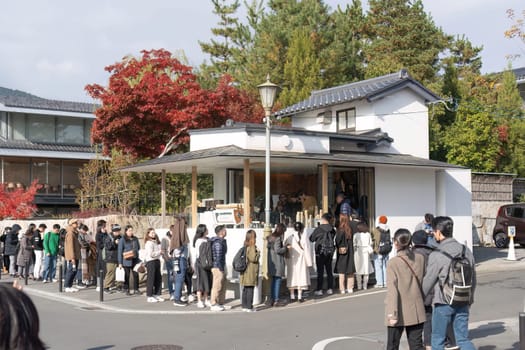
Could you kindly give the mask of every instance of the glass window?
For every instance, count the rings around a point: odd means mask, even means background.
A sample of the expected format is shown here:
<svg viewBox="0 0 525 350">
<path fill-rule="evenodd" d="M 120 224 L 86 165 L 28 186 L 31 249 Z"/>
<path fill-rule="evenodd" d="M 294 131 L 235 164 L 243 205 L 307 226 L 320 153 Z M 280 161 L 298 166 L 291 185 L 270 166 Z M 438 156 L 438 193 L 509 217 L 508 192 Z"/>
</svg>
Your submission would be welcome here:
<svg viewBox="0 0 525 350">
<path fill-rule="evenodd" d="M 3 166 L 4 168 L 4 182 L 7 183 L 8 188 L 12 186 L 27 186 L 30 182 L 30 164 L 28 158 L 4 158 Z"/>
<path fill-rule="evenodd" d="M 0 137 L 5 138 L 7 138 L 7 112 L 0 112 Z"/>
<path fill-rule="evenodd" d="M 93 121 L 91 120 L 85 120 L 84 135 L 84 144 L 91 144 L 91 130 Z"/>
<path fill-rule="evenodd" d="M 24 140 L 26 139 L 25 135 L 26 125 L 25 119 L 25 115 L 20 113 L 10 113 L 10 119 L 12 138 L 14 140 Z"/>
<path fill-rule="evenodd" d="M 84 144 L 84 120 L 79 118 L 57 118 L 57 124 L 56 133 L 57 137 L 56 141 L 59 143 L 72 144 Z"/>
<path fill-rule="evenodd" d="M 63 162 L 63 183 L 64 195 L 75 195 L 75 189 L 79 187 L 80 183 L 79 178 L 79 173 L 78 175 L 79 170 L 85 163 L 85 161 L 65 160 Z"/>
<path fill-rule="evenodd" d="M 27 138 L 32 141 L 47 142 L 55 142 L 55 117 L 50 117 L 34 115 L 29 115 L 27 118 L 27 129 L 28 133 Z"/>
<path fill-rule="evenodd" d="M 337 111 L 337 131 L 350 130 L 355 130 L 356 124 L 356 113 L 355 109 L 347 109 L 349 110 Z"/>
</svg>

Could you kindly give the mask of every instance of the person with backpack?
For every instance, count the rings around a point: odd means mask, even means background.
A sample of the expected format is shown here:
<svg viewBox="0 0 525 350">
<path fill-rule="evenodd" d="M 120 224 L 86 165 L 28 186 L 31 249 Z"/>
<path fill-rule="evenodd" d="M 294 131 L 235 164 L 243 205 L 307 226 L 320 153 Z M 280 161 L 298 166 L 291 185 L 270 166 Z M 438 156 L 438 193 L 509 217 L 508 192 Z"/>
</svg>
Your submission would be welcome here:
<svg viewBox="0 0 525 350">
<path fill-rule="evenodd" d="M 310 241 L 315 243 L 315 251 L 317 275 L 317 280 L 316 291 L 313 293 L 317 296 L 323 296 L 323 291 L 324 273 L 326 269 L 327 277 L 327 289 L 326 294 L 329 295 L 333 294 L 333 285 L 334 281 L 332 269 L 332 261 L 335 250 L 335 244 L 334 239 L 335 235 L 335 231 L 331 223 L 333 218 L 330 213 L 326 213 L 321 216 L 320 224 L 309 237 Z"/>
<path fill-rule="evenodd" d="M 387 224 L 388 218 L 383 215 L 378 218 L 378 226 L 373 231 L 374 255 L 374 265 L 376 281 L 375 288 L 382 288 L 386 287 L 386 266 L 389 259 L 389 255 L 392 250 L 392 242 L 389 228 Z"/>
<path fill-rule="evenodd" d="M 279 300 L 281 283 L 282 279 L 285 275 L 285 254 L 288 249 L 283 243 L 286 230 L 286 226 L 280 222 L 276 227 L 272 234 L 267 238 L 268 276 L 271 277 L 271 296 L 267 303 L 268 306 L 283 306 L 286 304 Z"/>
<path fill-rule="evenodd" d="M 368 285 L 369 275 L 371 271 L 371 265 L 370 256 L 373 252 L 372 241 L 368 226 L 365 222 L 360 222 L 357 226 L 357 231 L 353 237 L 353 243 L 355 252 L 354 259 L 356 270 L 355 276 L 358 290 L 362 289 L 366 290 Z"/>
<path fill-rule="evenodd" d="M 247 265 L 246 269 L 240 274 L 240 285 L 243 287 L 242 292 L 242 311 L 247 312 L 254 312 L 253 306 L 254 290 L 258 283 L 260 253 L 256 246 L 256 234 L 254 230 L 248 230 L 245 237 L 244 246 Z"/>
<path fill-rule="evenodd" d="M 457 241 L 453 237 L 453 221 L 450 217 L 438 216 L 433 219 L 432 224 L 434 235 L 438 245 L 437 249 L 430 254 L 425 275 L 423 281 L 423 291 L 426 296 L 433 290 L 434 294 L 432 302 L 434 307 L 432 315 L 432 333 L 431 342 L 433 350 L 444 349 L 448 325 L 452 322 L 457 346 L 463 350 L 474 350 L 475 348 L 468 337 L 469 310 L 474 300 L 474 293 L 476 285 L 476 277 L 474 256 L 471 250 Z"/>
<path fill-rule="evenodd" d="M 211 288 L 212 281 L 211 270 L 213 266 L 213 260 L 210 241 L 208 239 L 208 230 L 205 224 L 199 224 L 196 229 L 195 235 L 193 241 L 193 246 L 195 249 L 196 254 L 195 263 L 196 283 L 197 301 L 197 308 L 203 308 L 210 305 L 208 298 Z"/>
<path fill-rule="evenodd" d="M 408 342 L 410 350 L 423 350 L 422 334 L 425 320 L 425 310 L 421 285 L 425 269 L 423 256 L 415 253 L 410 249 L 411 235 L 407 229 L 398 229 L 394 235 L 394 244 L 397 251 L 397 255 L 391 259 L 387 267 L 387 290 L 385 298 L 385 309 L 387 332 L 387 350 L 398 350 L 403 331 L 406 332 Z"/>
<path fill-rule="evenodd" d="M 43 242 L 44 254 L 43 284 L 49 282 L 56 281 L 55 277 L 56 271 L 56 267 L 58 251 L 59 243 L 60 235 L 59 237 L 60 225 L 58 224 L 54 224 L 51 231 L 47 232 L 44 236 Z"/>
<path fill-rule="evenodd" d="M 225 309 L 224 305 L 225 301 L 225 271 L 227 248 L 227 242 L 225 238 L 227 234 L 227 231 L 224 225 L 219 225 L 215 227 L 215 232 L 216 236 L 211 239 L 211 245 L 213 257 L 213 266 L 211 270 L 213 279 L 212 284 L 210 302 L 211 302 L 210 311 L 224 311 Z"/>
</svg>

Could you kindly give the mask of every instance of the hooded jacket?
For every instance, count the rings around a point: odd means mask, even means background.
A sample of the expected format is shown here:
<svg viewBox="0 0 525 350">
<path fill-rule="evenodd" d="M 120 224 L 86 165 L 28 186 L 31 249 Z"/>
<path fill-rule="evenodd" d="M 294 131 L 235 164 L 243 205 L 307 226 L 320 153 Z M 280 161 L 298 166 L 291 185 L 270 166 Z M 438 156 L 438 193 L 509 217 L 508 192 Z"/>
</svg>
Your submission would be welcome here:
<svg viewBox="0 0 525 350">
<path fill-rule="evenodd" d="M 18 236 L 19 232 L 21 228 L 18 224 L 14 224 L 11 229 L 6 235 L 5 239 L 4 254 L 7 256 L 11 256 L 16 255 L 16 249 L 19 241 Z"/>
<path fill-rule="evenodd" d="M 321 247 L 321 243 L 325 237 L 326 234 L 330 235 L 332 240 L 334 240 L 335 234 L 334 228 L 329 224 L 321 224 L 320 226 L 316 228 L 309 238 L 311 242 L 315 242 L 315 251 L 316 255 L 320 254 Z M 335 242 L 334 244 L 334 249 L 335 247 Z"/>
</svg>

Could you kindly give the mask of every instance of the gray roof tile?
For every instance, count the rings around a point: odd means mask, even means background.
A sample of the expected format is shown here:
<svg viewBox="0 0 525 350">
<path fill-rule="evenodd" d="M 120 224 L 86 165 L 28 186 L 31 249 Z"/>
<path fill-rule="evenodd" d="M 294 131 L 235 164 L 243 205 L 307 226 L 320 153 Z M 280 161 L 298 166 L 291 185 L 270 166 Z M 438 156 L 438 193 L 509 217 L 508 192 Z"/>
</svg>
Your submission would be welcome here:
<svg viewBox="0 0 525 350">
<path fill-rule="evenodd" d="M 60 144 L 52 143 L 40 143 L 28 141 L 22 141 L 8 140 L 0 139 L 0 149 L 11 149 L 28 150 L 47 151 L 70 152 L 95 153 L 95 148 L 89 145 Z"/>
<path fill-rule="evenodd" d="M 30 95 L 0 95 L 0 103 L 6 106 L 11 107 L 46 110 L 70 112 L 93 113 L 96 108 L 98 108 L 98 105 L 92 103 L 88 103 L 54 100 L 46 99 Z"/>
<path fill-rule="evenodd" d="M 410 86 L 427 100 L 432 101 L 439 100 L 440 98 L 411 77 L 404 69 L 398 72 L 366 80 L 329 88 L 321 90 L 313 91 L 308 99 L 287 107 L 275 113 L 276 116 L 288 116 L 299 112 L 316 109 L 325 106 L 329 106 L 346 102 L 349 102 L 366 98 L 369 99 L 382 94 L 387 93 L 392 89 L 396 89 L 402 86 Z"/>
</svg>

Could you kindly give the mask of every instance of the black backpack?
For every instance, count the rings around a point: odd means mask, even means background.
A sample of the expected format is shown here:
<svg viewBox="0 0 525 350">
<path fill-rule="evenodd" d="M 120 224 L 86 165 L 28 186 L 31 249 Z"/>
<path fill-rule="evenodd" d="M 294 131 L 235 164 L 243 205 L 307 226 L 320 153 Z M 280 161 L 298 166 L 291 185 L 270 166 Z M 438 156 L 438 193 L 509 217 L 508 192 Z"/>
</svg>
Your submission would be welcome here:
<svg viewBox="0 0 525 350">
<path fill-rule="evenodd" d="M 197 260 L 199 264 L 202 268 L 206 270 L 210 270 L 213 266 L 213 259 L 211 243 L 208 239 L 207 241 L 201 243 L 199 247 L 199 257 Z"/>
<path fill-rule="evenodd" d="M 324 232 L 323 238 L 319 241 L 320 245 L 319 253 L 323 255 L 330 256 L 335 252 L 335 243 L 334 241 L 335 233 L 333 229 L 332 230 L 328 232 Z"/>
<path fill-rule="evenodd" d="M 462 244 L 462 253 L 455 257 L 451 256 L 450 254 L 440 250 L 436 250 L 451 260 L 448 271 L 448 274 L 443 284 L 440 286 L 445 300 L 450 305 L 457 306 L 470 305 L 472 298 L 472 286 L 473 270 L 474 268 L 469 260 L 465 256 L 466 247 Z"/>
<path fill-rule="evenodd" d="M 242 273 L 247 269 L 248 261 L 247 263 L 246 250 L 244 246 L 239 249 L 239 250 L 235 256 L 232 263 L 233 267 L 234 270 L 238 272 Z"/>
<path fill-rule="evenodd" d="M 388 255 L 392 250 L 392 243 L 391 239 L 390 232 L 389 230 L 385 231 L 385 230 L 379 228 L 380 234 L 380 239 L 378 247 L 378 253 L 382 255 Z"/>
</svg>

